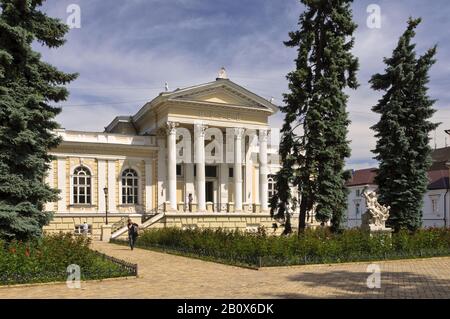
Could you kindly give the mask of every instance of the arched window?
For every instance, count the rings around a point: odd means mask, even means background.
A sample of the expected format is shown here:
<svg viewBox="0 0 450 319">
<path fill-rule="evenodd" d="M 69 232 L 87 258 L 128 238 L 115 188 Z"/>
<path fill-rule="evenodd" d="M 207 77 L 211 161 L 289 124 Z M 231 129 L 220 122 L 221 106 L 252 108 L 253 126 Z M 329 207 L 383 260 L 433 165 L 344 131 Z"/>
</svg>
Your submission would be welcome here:
<svg viewBox="0 0 450 319">
<path fill-rule="evenodd" d="M 91 204 L 91 174 L 89 170 L 85 167 L 79 167 L 74 170 L 73 179 L 73 204 Z"/>
<path fill-rule="evenodd" d="M 268 180 L 268 201 L 270 202 L 272 198 L 275 194 L 275 184 L 276 184 L 273 176 L 271 175 L 269 175 Z"/>
<path fill-rule="evenodd" d="M 123 171 L 122 176 L 122 204 L 138 204 L 138 175 L 136 171 L 132 169 L 127 169 Z"/>
</svg>

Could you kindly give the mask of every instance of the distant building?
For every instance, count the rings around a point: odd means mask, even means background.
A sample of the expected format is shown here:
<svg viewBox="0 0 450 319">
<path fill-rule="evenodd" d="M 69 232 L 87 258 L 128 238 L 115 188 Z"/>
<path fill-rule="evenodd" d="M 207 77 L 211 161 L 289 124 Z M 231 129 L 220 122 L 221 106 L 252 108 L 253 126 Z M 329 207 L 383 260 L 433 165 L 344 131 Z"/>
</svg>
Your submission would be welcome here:
<svg viewBox="0 0 450 319">
<path fill-rule="evenodd" d="M 423 199 L 423 218 L 422 227 L 449 227 L 450 215 L 450 185 L 449 180 L 450 158 L 450 147 L 449 147 L 434 150 L 432 154 L 433 163 L 428 173 L 428 190 Z M 346 184 L 349 190 L 347 215 L 346 226 L 349 228 L 358 227 L 361 223 L 361 216 L 366 210 L 365 201 L 362 194 L 366 188 L 370 190 L 376 190 L 377 186 L 374 180 L 377 173 L 377 168 L 355 170 L 352 177 Z"/>
</svg>

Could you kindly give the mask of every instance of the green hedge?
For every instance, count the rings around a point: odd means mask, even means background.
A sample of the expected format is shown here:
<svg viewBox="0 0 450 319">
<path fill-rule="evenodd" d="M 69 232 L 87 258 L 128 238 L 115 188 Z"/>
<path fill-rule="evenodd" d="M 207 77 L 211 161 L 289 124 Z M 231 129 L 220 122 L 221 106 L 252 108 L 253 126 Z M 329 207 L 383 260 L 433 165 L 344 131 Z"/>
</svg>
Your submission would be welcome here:
<svg viewBox="0 0 450 319">
<path fill-rule="evenodd" d="M 367 233 L 357 229 L 347 230 L 339 234 L 333 234 L 327 229 L 308 230 L 299 237 L 295 235 L 278 237 L 274 236 L 266 236 L 264 232 L 257 234 L 247 234 L 236 231 L 213 230 L 209 229 L 199 230 L 184 230 L 177 228 L 165 228 L 154 230 L 146 230 L 139 237 L 137 241 L 137 247 L 161 250 L 231 264 L 249 266 L 253 267 L 344 262 L 427 257 L 436 256 L 450 256 L 450 229 L 426 229 L 420 230 L 413 234 L 402 232 L 391 235 L 381 235 L 371 236 Z M 114 241 L 123 244 L 124 242 Z"/>
<path fill-rule="evenodd" d="M 115 277 L 128 276 L 131 272 L 121 265 L 113 262 L 90 249 L 90 239 L 82 236 L 75 236 L 71 234 L 61 234 L 46 236 L 39 240 L 25 243 L 16 241 L 10 242 L 0 242 L 0 285 L 57 281 L 66 281 L 68 276 L 67 272 L 67 267 L 72 264 L 80 265 L 81 276 L 81 280 L 110 278 Z"/>
</svg>

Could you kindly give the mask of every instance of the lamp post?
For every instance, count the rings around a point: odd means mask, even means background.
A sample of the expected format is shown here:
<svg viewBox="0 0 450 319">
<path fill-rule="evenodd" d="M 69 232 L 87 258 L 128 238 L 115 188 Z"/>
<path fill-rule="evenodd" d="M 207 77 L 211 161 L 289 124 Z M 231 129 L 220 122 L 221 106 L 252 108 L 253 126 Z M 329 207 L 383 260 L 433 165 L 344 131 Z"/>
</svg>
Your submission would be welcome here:
<svg viewBox="0 0 450 319">
<path fill-rule="evenodd" d="M 106 216 L 106 220 L 105 224 L 108 225 L 108 188 L 106 187 L 104 187 L 105 201 L 105 208 Z"/>
</svg>

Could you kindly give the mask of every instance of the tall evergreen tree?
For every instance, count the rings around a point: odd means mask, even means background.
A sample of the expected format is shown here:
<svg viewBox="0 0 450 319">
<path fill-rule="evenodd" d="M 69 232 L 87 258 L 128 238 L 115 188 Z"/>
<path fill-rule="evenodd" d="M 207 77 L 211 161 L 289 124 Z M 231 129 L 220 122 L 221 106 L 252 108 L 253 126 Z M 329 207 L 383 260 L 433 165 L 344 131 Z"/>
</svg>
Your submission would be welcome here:
<svg viewBox="0 0 450 319">
<path fill-rule="evenodd" d="M 427 171 L 431 165 L 431 151 L 429 134 L 439 126 L 429 121 L 435 111 L 433 105 L 435 101 L 427 96 L 429 78 L 428 73 L 431 67 L 435 62 L 436 46 L 430 49 L 422 56 L 416 58 L 415 45 L 411 42 L 415 35 L 415 29 L 422 20 L 409 18 L 407 29 L 400 38 L 391 58 L 385 58 L 386 69 L 384 74 L 375 74 L 370 81 L 371 85 L 374 90 L 386 92 L 377 105 L 372 108 L 374 112 L 381 114 L 380 120 L 372 129 L 376 132 L 377 142 L 375 151 L 376 158 L 380 163 L 376 182 L 379 188 L 380 202 L 391 207 L 389 223 L 395 230 L 406 229 L 413 231 L 421 226 L 423 197 L 427 190 Z"/>
<path fill-rule="evenodd" d="M 333 230 L 339 230 L 346 207 L 347 192 L 344 186 L 349 174 L 344 171 L 345 159 L 350 156 L 349 142 L 347 138 L 347 128 L 350 122 L 346 110 L 348 96 L 344 92 L 345 88 L 357 89 L 356 73 L 358 69 L 358 60 L 352 55 L 351 50 L 354 44 L 353 34 L 357 26 L 352 20 L 351 0 L 300 0 L 307 7 L 299 19 L 299 30 L 289 33 L 290 40 L 285 42 L 285 46 L 297 48 L 296 70 L 287 75 L 290 93 L 284 95 L 285 106 L 280 109 L 285 115 L 280 146 L 280 155 L 284 166 L 277 175 L 277 194 L 271 201 L 271 213 L 280 219 L 286 214 L 285 209 L 292 200 L 288 185 L 297 186 L 301 196 L 299 230 L 305 229 L 307 211 L 314 208 L 316 212 L 316 219 L 324 223 L 331 221 Z M 298 131 L 303 132 L 299 136 Z"/>
<path fill-rule="evenodd" d="M 0 0 L 1 11 L 0 16 L 0 238 L 7 240 L 15 239 L 24 240 L 40 236 L 42 232 L 42 227 L 51 219 L 51 212 L 44 211 L 44 202 L 57 200 L 57 192 L 43 182 L 51 160 L 48 150 L 58 145 L 59 140 L 52 131 L 58 127 L 54 119 L 61 109 L 53 107 L 48 103 L 64 101 L 68 95 L 68 91 L 62 86 L 76 78 L 76 74 L 67 74 L 46 63 L 42 62 L 40 54 L 32 50 L 32 42 L 36 40 L 43 45 L 52 48 L 59 47 L 65 42 L 64 36 L 68 30 L 67 26 L 57 19 L 51 18 L 38 9 L 44 0 Z"/>
</svg>

